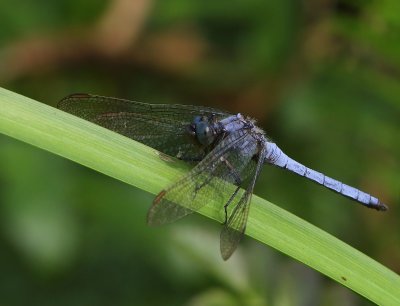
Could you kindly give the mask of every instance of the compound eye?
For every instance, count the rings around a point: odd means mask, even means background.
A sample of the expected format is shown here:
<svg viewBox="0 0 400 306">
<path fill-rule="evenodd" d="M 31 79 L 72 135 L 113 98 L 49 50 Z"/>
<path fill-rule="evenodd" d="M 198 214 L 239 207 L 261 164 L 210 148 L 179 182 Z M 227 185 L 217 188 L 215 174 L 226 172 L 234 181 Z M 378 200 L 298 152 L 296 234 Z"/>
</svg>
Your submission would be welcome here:
<svg viewBox="0 0 400 306">
<path fill-rule="evenodd" d="M 199 142 L 204 145 L 208 145 L 212 143 L 214 141 L 215 137 L 212 129 L 208 123 L 200 121 L 200 122 L 195 123 L 196 131 L 196 135 Z"/>
</svg>

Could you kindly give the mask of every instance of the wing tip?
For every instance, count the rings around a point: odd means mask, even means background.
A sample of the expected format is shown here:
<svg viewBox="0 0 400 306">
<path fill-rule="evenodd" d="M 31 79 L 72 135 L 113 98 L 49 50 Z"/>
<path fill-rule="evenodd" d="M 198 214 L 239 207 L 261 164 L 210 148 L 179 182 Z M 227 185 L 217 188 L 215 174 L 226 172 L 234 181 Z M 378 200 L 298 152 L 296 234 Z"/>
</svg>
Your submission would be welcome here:
<svg viewBox="0 0 400 306">
<path fill-rule="evenodd" d="M 243 230 L 239 231 L 226 225 L 225 225 L 221 232 L 220 237 L 220 250 L 221 256 L 224 261 L 226 261 L 230 258 L 237 248 L 244 234 L 245 228 Z"/>
</svg>

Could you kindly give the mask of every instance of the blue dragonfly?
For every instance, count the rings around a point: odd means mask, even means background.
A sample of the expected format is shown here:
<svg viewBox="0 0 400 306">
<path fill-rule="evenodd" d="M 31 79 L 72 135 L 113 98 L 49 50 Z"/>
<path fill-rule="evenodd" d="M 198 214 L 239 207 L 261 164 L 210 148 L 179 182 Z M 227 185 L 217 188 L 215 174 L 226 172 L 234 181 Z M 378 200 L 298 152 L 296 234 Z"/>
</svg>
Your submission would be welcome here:
<svg viewBox="0 0 400 306">
<path fill-rule="evenodd" d="M 287 156 L 275 143 L 266 136 L 263 130 L 257 127 L 254 120 L 239 114 L 231 114 L 217 109 L 199 106 L 179 105 L 149 104 L 120 99 L 89 94 L 73 94 L 60 101 L 58 108 L 152 147 L 163 153 L 193 164 L 193 169 L 177 181 L 160 192 L 155 198 L 147 216 L 147 222 L 151 225 L 161 225 L 175 221 L 200 209 L 207 204 L 207 199 L 216 198 L 220 200 L 224 210 L 225 220 L 220 237 L 220 249 L 223 260 L 227 260 L 236 249 L 245 231 L 254 186 L 264 164 L 270 164 L 293 172 L 361 204 L 379 211 L 387 211 L 387 206 L 371 195 L 309 168 Z M 235 188 L 231 188 L 232 183 Z"/>
</svg>

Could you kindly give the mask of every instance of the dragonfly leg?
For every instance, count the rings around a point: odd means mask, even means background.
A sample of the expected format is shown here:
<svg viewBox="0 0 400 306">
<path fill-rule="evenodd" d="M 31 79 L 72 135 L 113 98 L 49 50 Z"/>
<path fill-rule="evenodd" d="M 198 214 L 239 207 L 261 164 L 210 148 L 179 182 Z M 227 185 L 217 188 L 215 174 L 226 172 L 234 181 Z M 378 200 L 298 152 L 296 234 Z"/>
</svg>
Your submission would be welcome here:
<svg viewBox="0 0 400 306">
<path fill-rule="evenodd" d="M 234 180 L 235 185 L 239 186 L 242 182 L 242 180 L 238 172 L 237 171 L 227 159 L 223 157 L 220 157 L 221 161 L 224 162 L 227 167 L 231 172 L 230 174 L 231 174 Z"/>
<path fill-rule="evenodd" d="M 239 191 L 240 190 L 240 186 L 237 186 L 237 187 L 234 192 L 231 196 L 227 202 L 224 206 L 225 219 L 223 223 L 223 225 L 226 225 L 228 221 L 228 208 L 230 204 L 235 197 Z"/>
<path fill-rule="evenodd" d="M 233 176 L 234 181 L 235 185 L 239 185 L 243 182 L 242 181 L 239 174 L 234 168 L 231 164 L 226 158 L 222 157 L 220 157 L 220 159 L 227 167 L 231 172 L 230 174 Z M 213 172 L 218 168 L 214 166 L 211 172 L 209 173 L 211 174 L 204 182 L 199 185 L 197 185 L 195 191 L 196 193 L 202 188 L 206 185 L 210 183 L 210 182 L 213 178 Z"/>
<path fill-rule="evenodd" d="M 230 204 L 233 200 L 239 191 L 240 190 L 240 186 L 242 182 L 242 178 L 241 180 L 239 173 L 236 170 L 231 164 L 228 160 L 223 157 L 221 157 L 221 159 L 229 169 L 231 171 L 231 175 L 233 176 L 235 184 L 237 187 L 236 189 L 227 202 L 224 206 L 225 219 L 223 225 L 226 225 L 228 221 L 228 208 Z"/>
</svg>

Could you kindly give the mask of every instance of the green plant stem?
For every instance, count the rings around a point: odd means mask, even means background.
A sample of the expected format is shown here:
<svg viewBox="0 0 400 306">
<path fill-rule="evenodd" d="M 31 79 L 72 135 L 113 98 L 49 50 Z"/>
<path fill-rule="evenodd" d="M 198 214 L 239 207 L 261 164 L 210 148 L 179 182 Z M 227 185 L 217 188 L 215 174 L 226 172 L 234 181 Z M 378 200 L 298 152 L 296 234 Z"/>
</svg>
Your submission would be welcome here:
<svg viewBox="0 0 400 306">
<path fill-rule="evenodd" d="M 151 193 L 156 194 L 188 170 L 181 162 L 168 162 L 153 149 L 76 117 L 12 92 L 0 88 L 0 132 L 12 137 L 54 153 Z M 246 234 L 296 259 L 380 305 L 400 305 L 400 277 L 392 271 L 360 252 L 318 228 L 259 197 L 253 196 Z M 210 204 L 201 210 L 201 214 L 214 219 L 221 220 L 216 204 L 210 198 Z"/>
</svg>

